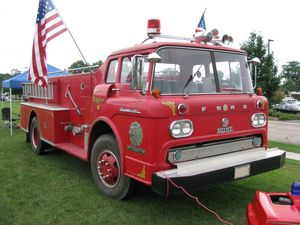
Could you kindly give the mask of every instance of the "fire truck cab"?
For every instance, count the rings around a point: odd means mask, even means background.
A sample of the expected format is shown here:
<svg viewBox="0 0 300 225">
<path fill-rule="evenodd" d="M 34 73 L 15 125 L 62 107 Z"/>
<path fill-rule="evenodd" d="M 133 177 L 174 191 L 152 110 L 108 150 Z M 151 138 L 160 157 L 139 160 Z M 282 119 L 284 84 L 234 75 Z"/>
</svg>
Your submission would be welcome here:
<svg viewBox="0 0 300 225">
<path fill-rule="evenodd" d="M 113 52 L 98 70 L 92 73 L 79 74 L 50 78 L 47 90 L 29 82 L 22 87 L 27 101 L 21 104 L 21 128 L 27 133 L 27 141 L 31 143 L 33 153 L 42 154 L 47 144 L 67 152 L 83 160 L 90 161 L 93 177 L 100 190 L 108 196 L 118 199 L 123 199 L 131 192 L 133 180 L 152 186 L 155 192 L 165 195 L 173 194 L 178 191 L 168 183 L 168 178 L 189 190 L 199 190 L 226 181 L 232 181 L 282 167 L 286 153 L 278 149 L 267 149 L 268 111 L 268 102 L 266 98 L 254 93 L 247 57 L 243 51 L 225 46 L 223 43 L 230 40 L 227 35 L 220 41 L 216 33 L 202 32 L 191 38 L 182 38 L 160 35 L 160 29 L 154 21 L 154 26 L 150 21 L 148 29 L 149 39 L 139 45 Z"/>
</svg>

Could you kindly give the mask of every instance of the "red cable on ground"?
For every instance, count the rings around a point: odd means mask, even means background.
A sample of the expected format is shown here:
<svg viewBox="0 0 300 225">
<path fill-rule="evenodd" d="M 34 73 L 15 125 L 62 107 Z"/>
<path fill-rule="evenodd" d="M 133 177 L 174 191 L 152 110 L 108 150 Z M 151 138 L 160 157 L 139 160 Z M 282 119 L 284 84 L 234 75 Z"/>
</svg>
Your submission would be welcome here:
<svg viewBox="0 0 300 225">
<path fill-rule="evenodd" d="M 211 213 L 219 219 L 219 221 L 220 221 L 225 224 L 232 225 L 233 225 L 233 224 L 227 221 L 226 221 L 220 217 L 217 213 L 207 207 L 202 203 L 199 201 L 198 197 L 194 196 L 186 191 L 183 187 L 176 184 L 163 172 L 163 173 L 167 179 L 168 181 L 169 182 L 175 187 L 182 190 L 184 193 L 193 199 L 196 200 L 196 201 L 198 204 L 199 205 L 206 210 Z"/>
</svg>

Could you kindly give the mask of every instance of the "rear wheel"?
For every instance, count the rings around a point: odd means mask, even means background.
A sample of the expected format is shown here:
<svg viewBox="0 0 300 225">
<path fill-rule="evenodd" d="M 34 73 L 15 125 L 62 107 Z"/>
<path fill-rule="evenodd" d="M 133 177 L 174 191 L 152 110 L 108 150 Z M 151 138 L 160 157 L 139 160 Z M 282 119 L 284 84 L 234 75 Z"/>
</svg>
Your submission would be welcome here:
<svg viewBox="0 0 300 225">
<path fill-rule="evenodd" d="M 132 182 L 130 178 L 123 175 L 122 172 L 122 167 L 120 154 L 118 146 L 116 140 L 113 136 L 109 135 L 103 135 L 97 139 L 93 146 L 91 158 L 91 168 L 94 180 L 101 192 L 117 200 L 121 200 L 129 196 L 130 192 L 131 192 Z"/>
<path fill-rule="evenodd" d="M 32 149 L 32 150 L 34 153 L 39 155 L 42 154 L 44 149 L 45 143 L 41 140 L 39 123 L 38 122 L 37 117 L 34 117 L 31 122 L 30 131 L 30 141 Z"/>
</svg>

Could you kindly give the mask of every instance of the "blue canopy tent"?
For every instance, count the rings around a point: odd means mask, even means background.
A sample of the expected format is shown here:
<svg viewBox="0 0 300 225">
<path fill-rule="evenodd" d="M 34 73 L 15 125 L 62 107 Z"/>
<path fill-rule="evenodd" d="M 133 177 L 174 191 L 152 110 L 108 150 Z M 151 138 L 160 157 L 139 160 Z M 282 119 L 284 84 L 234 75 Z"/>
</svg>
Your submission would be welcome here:
<svg viewBox="0 0 300 225">
<path fill-rule="evenodd" d="M 9 88 L 10 90 L 10 113 L 11 113 L 10 117 L 12 120 L 12 104 L 11 89 L 22 89 L 22 83 L 24 83 L 29 82 L 28 77 L 28 70 L 18 75 L 6 80 L 2 81 L 2 94 L 3 92 L 3 88 Z M 60 76 L 63 75 L 67 75 L 68 73 L 67 71 L 63 71 L 47 63 L 48 77 Z M 2 103 L 2 109 L 3 107 L 3 101 Z M 12 134 L 12 129 L 11 130 L 11 136 Z M 12 128 L 12 124 L 11 127 Z"/>
<path fill-rule="evenodd" d="M 22 83 L 29 82 L 28 77 L 28 70 L 16 76 L 6 80 L 2 81 L 2 87 L 4 88 L 17 89 L 21 89 L 22 87 Z M 49 77 L 65 75 L 69 74 L 67 73 L 69 72 L 63 71 L 49 64 L 47 64 L 48 76 Z"/>
</svg>

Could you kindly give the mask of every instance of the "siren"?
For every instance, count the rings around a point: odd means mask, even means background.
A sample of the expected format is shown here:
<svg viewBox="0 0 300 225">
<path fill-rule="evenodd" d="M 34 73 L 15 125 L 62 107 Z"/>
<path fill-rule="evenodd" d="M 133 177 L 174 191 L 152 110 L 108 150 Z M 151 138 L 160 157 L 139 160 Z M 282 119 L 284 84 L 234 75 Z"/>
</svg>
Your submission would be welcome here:
<svg viewBox="0 0 300 225">
<path fill-rule="evenodd" d="M 196 42 L 200 43 L 201 42 L 210 42 L 212 39 L 213 38 L 213 34 L 210 32 L 205 31 L 201 31 L 199 32 L 196 28 L 196 32 L 193 36 L 193 37 L 196 41 Z"/>
<path fill-rule="evenodd" d="M 212 30 L 211 29 L 212 36 L 213 34 L 213 39 L 219 39 L 219 30 L 215 28 Z"/>
<path fill-rule="evenodd" d="M 161 29 L 160 20 L 158 19 L 149 19 L 148 22 L 147 33 L 150 38 L 156 36 L 160 35 L 161 34 L 160 29 Z"/>
</svg>

